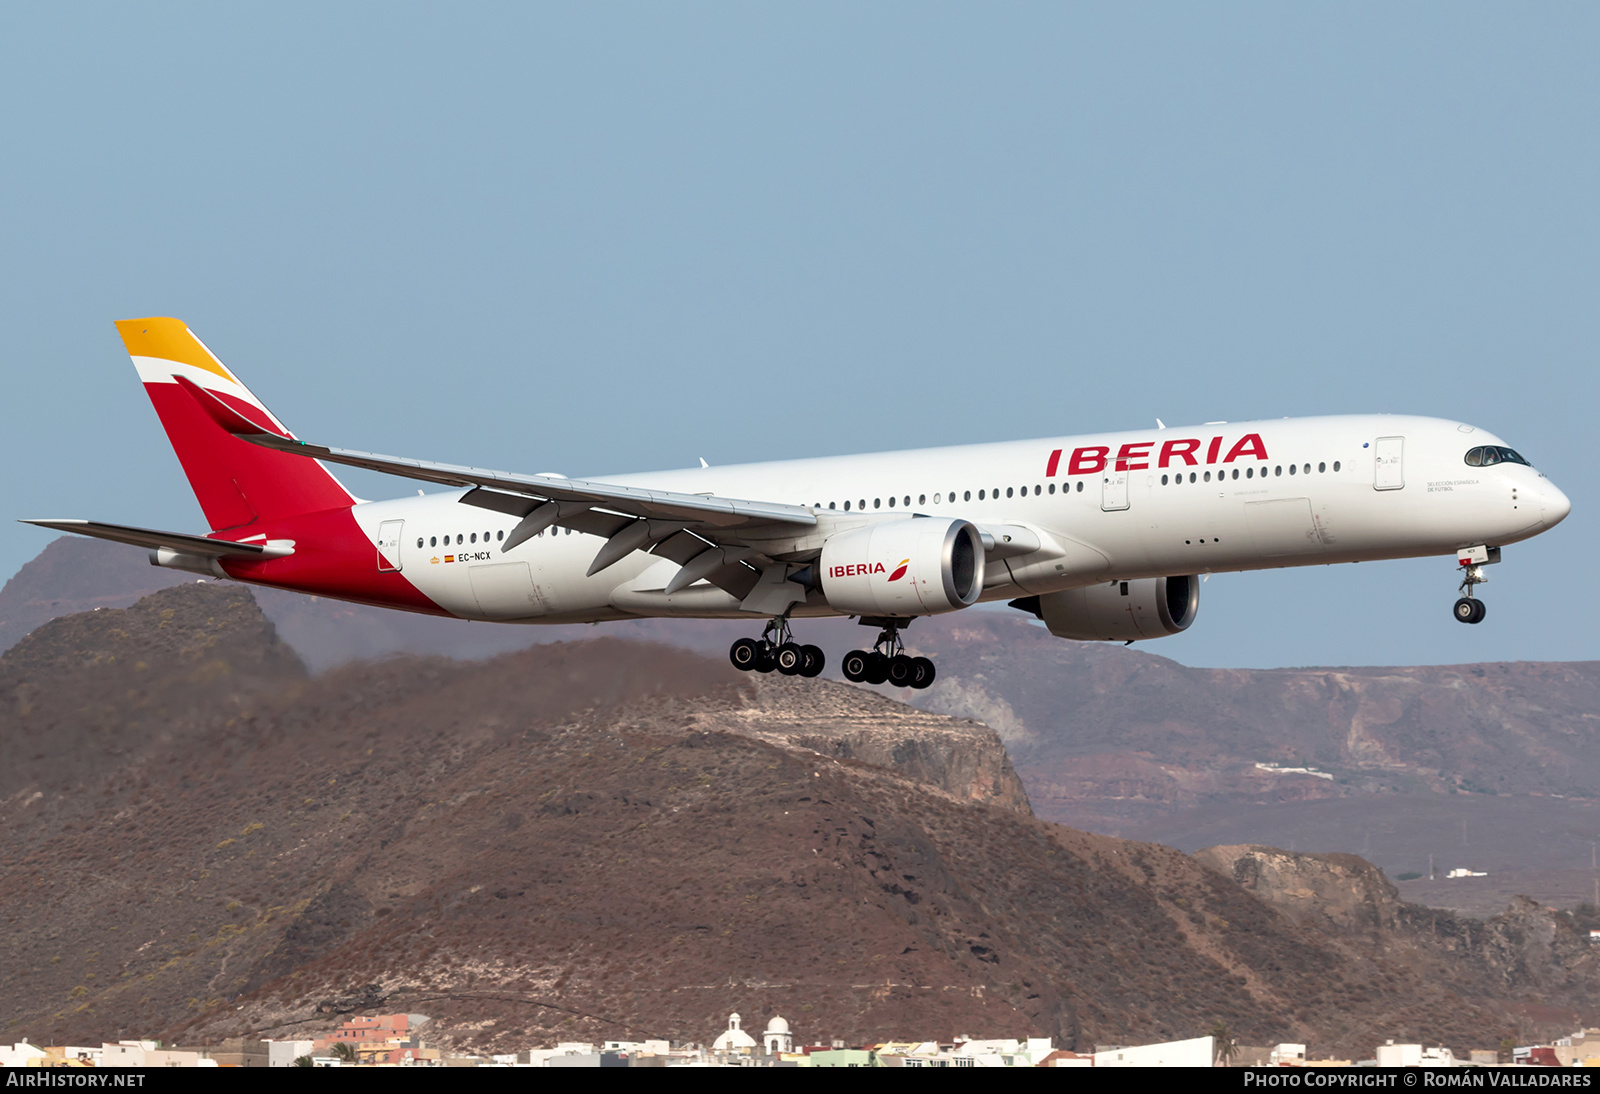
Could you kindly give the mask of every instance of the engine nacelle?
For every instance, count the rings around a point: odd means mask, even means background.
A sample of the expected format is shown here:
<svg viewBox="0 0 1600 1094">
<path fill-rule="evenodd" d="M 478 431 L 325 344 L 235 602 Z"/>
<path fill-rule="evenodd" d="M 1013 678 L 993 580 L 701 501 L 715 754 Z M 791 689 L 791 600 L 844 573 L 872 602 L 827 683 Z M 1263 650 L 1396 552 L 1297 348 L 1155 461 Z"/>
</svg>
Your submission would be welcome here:
<svg viewBox="0 0 1600 1094">
<path fill-rule="evenodd" d="M 973 524 L 961 519 L 913 518 L 875 524 L 831 536 L 824 542 L 818 565 L 823 593 L 832 609 L 853 615 L 907 617 L 940 613 L 964 608 L 976 602 L 983 590 L 985 556 L 980 533 Z"/>
<path fill-rule="evenodd" d="M 1127 641 L 1171 636 L 1188 628 L 1197 614 L 1200 582 L 1197 574 L 1112 582 L 1012 601 L 1013 606 L 1033 612 L 1056 637 L 1092 641 Z"/>
</svg>

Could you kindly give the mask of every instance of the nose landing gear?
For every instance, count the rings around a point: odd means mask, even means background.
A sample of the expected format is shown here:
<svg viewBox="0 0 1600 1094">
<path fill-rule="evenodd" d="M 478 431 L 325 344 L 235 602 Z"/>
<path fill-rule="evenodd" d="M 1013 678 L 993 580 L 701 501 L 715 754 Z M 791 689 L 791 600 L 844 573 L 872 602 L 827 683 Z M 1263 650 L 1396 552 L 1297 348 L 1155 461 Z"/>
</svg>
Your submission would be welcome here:
<svg viewBox="0 0 1600 1094">
<path fill-rule="evenodd" d="M 1458 591 L 1462 594 L 1453 607 L 1453 615 L 1460 622 L 1470 624 L 1480 624 L 1486 616 L 1486 605 L 1474 596 L 1474 587 L 1489 580 L 1484 573 L 1484 566 L 1500 560 L 1500 548 L 1477 547 L 1458 552 L 1458 561 L 1463 577 Z"/>
<path fill-rule="evenodd" d="M 854 650 L 847 654 L 841 666 L 842 672 L 849 681 L 873 684 L 889 683 L 894 686 L 924 689 L 932 684 L 937 672 L 932 661 L 925 657 L 910 657 L 905 654 L 899 635 L 901 624 L 898 620 L 887 620 L 871 651 Z"/>
<path fill-rule="evenodd" d="M 783 675 L 809 677 L 815 677 L 821 673 L 826 663 L 825 653 L 816 645 L 800 645 L 793 641 L 787 617 L 783 615 L 767 623 L 761 639 L 742 638 L 733 643 L 729 652 L 730 662 L 741 671 L 755 671 L 766 673 L 776 670 Z"/>
</svg>

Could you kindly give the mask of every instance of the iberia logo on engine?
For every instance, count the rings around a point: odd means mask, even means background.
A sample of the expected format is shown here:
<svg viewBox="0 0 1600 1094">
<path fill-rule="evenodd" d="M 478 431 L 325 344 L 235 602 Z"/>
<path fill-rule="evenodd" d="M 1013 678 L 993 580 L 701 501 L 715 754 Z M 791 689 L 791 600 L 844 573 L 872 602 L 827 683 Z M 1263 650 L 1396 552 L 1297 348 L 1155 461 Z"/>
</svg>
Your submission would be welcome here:
<svg viewBox="0 0 1600 1094">
<path fill-rule="evenodd" d="M 829 578 L 838 578 L 873 575 L 887 572 L 887 567 L 881 563 L 865 563 L 829 567 Z M 896 581 L 902 578 L 907 571 L 910 559 L 904 559 L 889 577 L 888 581 Z"/>
</svg>

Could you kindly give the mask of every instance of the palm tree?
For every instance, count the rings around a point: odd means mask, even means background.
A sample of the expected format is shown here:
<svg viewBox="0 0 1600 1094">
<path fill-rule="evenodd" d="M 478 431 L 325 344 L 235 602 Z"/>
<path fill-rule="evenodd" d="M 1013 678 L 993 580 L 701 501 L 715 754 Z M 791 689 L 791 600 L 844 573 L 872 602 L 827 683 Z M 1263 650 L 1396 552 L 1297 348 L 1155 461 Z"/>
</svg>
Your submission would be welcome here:
<svg viewBox="0 0 1600 1094">
<path fill-rule="evenodd" d="M 332 1055 L 343 1063 L 357 1063 L 358 1055 L 354 1045 L 340 1041 L 333 1046 Z"/>
<path fill-rule="evenodd" d="M 1211 1026 L 1207 1032 L 1214 1040 L 1215 1059 L 1226 1066 L 1236 1053 L 1238 1048 L 1233 1032 L 1225 1020 L 1219 1019 Z"/>
</svg>

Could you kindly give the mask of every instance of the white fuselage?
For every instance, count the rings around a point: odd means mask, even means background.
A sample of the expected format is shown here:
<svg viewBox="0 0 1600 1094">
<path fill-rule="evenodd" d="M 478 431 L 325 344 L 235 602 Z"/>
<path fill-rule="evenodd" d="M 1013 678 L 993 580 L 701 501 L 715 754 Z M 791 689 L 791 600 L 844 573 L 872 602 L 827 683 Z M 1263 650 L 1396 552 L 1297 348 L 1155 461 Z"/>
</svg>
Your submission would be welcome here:
<svg viewBox="0 0 1600 1094">
<path fill-rule="evenodd" d="M 815 507 L 820 525 L 768 546 L 771 557 L 804 559 L 829 535 L 874 522 L 922 515 L 964 518 L 984 530 L 1022 528 L 1038 536 L 1039 549 L 988 562 L 983 599 L 994 600 L 1080 587 L 1101 581 L 1446 554 L 1477 545 L 1499 546 L 1531 537 L 1560 521 L 1571 507 L 1562 492 L 1531 466 L 1509 462 L 1474 468 L 1463 461 L 1469 448 L 1505 443 L 1472 426 L 1428 417 L 1364 415 L 1236 423 L 614 476 L 607 481 L 626 485 Z M 702 584 L 669 598 L 660 593 L 679 566 L 639 551 L 593 576 L 584 576 L 603 539 L 555 527 L 506 553 L 498 543 L 519 519 L 459 503 L 466 490 L 433 495 L 357 505 L 354 512 L 362 529 L 377 543 L 382 525 L 402 520 L 398 564 L 406 579 L 438 606 L 461 618 L 563 623 L 653 615 L 740 616 L 738 601 Z M 527 562 L 535 591 L 506 587 L 487 568 L 511 561 Z M 837 614 L 814 595 L 794 615 Z"/>
</svg>

